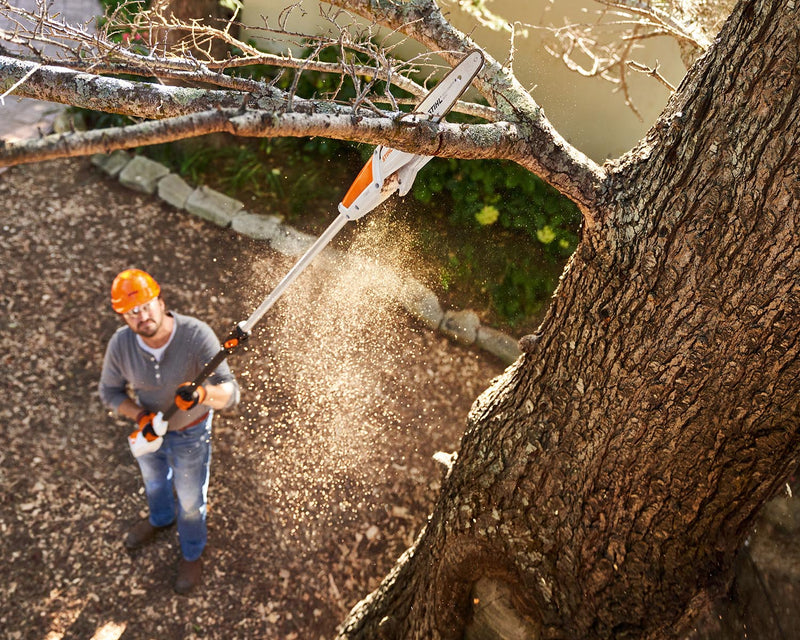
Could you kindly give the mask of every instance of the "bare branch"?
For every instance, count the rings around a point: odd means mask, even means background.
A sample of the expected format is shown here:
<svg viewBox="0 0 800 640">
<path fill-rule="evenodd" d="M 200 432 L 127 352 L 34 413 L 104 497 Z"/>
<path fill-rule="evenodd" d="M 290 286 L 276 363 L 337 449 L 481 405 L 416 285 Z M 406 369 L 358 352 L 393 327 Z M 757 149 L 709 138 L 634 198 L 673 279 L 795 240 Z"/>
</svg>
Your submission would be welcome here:
<svg viewBox="0 0 800 640">
<path fill-rule="evenodd" d="M 53 159 L 80 156 L 173 141 L 204 134 L 229 130 L 229 111 L 215 110 L 156 121 L 149 121 L 124 127 L 117 127 L 65 134 L 54 134 L 37 139 L 2 143 L 0 147 L 0 167 L 13 166 L 18 164 L 38 162 Z"/>
<path fill-rule="evenodd" d="M 244 94 L 240 92 L 179 87 L 111 78 L 74 71 L 66 68 L 23 61 L 0 55 L 0 78 L 10 79 L 16 82 L 28 74 L 27 80 L 13 91 L 16 95 L 97 110 L 154 119 L 186 114 L 192 111 L 210 110 L 218 106 L 224 108 L 241 108 Z M 280 100 L 280 92 L 274 90 L 261 99 Z"/>
<path fill-rule="evenodd" d="M 200 81 L 228 88 L 252 92 L 258 91 L 258 86 L 244 78 L 236 78 L 223 72 L 230 69 L 261 65 L 292 69 L 301 72 L 305 70 L 339 75 L 346 71 L 353 76 L 384 80 L 415 97 L 408 100 L 398 99 L 398 104 L 413 104 L 428 91 L 402 73 L 394 71 L 392 64 L 399 62 L 385 60 L 375 66 L 352 63 L 347 65 L 319 61 L 314 55 L 304 58 L 266 53 L 230 36 L 229 28 L 234 22 L 229 22 L 223 30 L 196 23 L 184 24 L 172 16 L 166 17 L 160 2 L 151 13 L 138 14 L 133 25 L 124 21 L 117 11 L 100 33 L 93 33 L 84 28 L 74 27 L 51 17 L 43 9 L 38 13 L 11 6 L 8 0 L 0 0 L 0 11 L 14 18 L 16 25 L 15 34 L 0 33 L 0 38 L 26 46 L 44 64 L 57 64 L 93 73 L 124 73 L 168 79 Z M 190 46 L 207 46 L 212 39 L 239 48 L 244 54 L 235 58 L 198 60 L 189 53 Z M 160 50 L 165 44 L 155 37 L 156 26 L 172 32 L 186 31 L 188 40 L 179 42 L 178 51 Z M 495 119 L 493 112 L 483 106 L 460 101 L 453 110 L 481 118 Z M 375 57 L 377 48 L 349 41 L 346 48 Z M 329 38 L 306 38 L 309 42 L 316 40 L 316 52 L 327 46 L 340 46 L 340 42 Z M 63 54 L 57 58 L 45 55 L 35 44 L 59 46 Z M 131 30 L 127 44 L 112 41 L 111 37 L 123 29 Z M 77 43 L 83 55 L 79 57 L 72 55 Z M 385 95 L 376 102 L 394 102 Z M 409 72 L 414 71 L 413 64 L 405 65 Z M 136 51 L 144 45 L 146 52 Z"/>
<path fill-rule="evenodd" d="M 5 97 L 11 94 L 18 88 L 34 73 L 39 69 L 41 65 L 36 64 L 19 80 L 14 84 L 7 90 L 2 94 L 0 94 L 0 105 L 5 105 Z"/>
<path fill-rule="evenodd" d="M 652 68 L 633 61 L 628 61 L 628 66 L 636 71 L 643 73 L 652 77 L 659 81 L 670 91 L 675 91 L 676 87 L 667 81 L 659 72 L 659 67 L 658 63 Z"/>
<path fill-rule="evenodd" d="M 679 40 L 684 40 L 702 50 L 707 49 L 710 43 L 707 37 L 699 31 L 689 29 L 687 25 L 683 24 L 667 13 L 651 3 L 638 0 L 594 0 L 606 6 L 616 8 L 628 13 L 644 17 L 652 25 L 656 25 Z"/>
<path fill-rule="evenodd" d="M 375 117 L 354 119 L 352 114 L 278 113 L 261 110 L 213 109 L 191 114 L 111 128 L 46 136 L 38 139 L 6 143 L 0 148 L 0 167 L 66 157 L 72 157 L 173 141 L 193 136 L 222 132 L 245 137 L 299 137 L 318 136 L 376 144 L 387 143 L 397 148 L 420 153 L 463 158 L 487 158 L 505 154 L 511 159 L 520 141 L 517 129 L 508 123 L 486 125 L 426 124 L 417 128 L 398 118 Z"/>
<path fill-rule="evenodd" d="M 647 66 L 634 59 L 634 44 L 655 37 L 672 37 L 686 50 L 694 51 L 696 55 L 706 50 L 710 44 L 710 39 L 704 30 L 682 20 L 655 3 L 644 0 L 595 0 L 605 8 L 598 13 L 598 19 L 593 23 L 569 23 L 559 27 L 540 27 L 551 33 L 556 44 L 545 45 L 545 49 L 552 55 L 562 60 L 569 69 L 588 77 L 598 77 L 610 82 L 624 95 L 626 104 L 637 116 L 641 118 L 628 90 L 627 69 L 639 70 Z M 648 74 L 672 91 L 674 87 L 660 74 Z"/>
<path fill-rule="evenodd" d="M 6 92 L 26 97 L 133 116 L 151 118 L 169 117 L 188 113 L 187 103 L 208 107 L 240 108 L 245 94 L 255 94 L 260 101 L 269 100 L 272 108 L 288 108 L 287 94 L 264 83 L 243 79 L 233 80 L 230 85 L 234 91 L 215 91 L 118 80 L 89 74 L 62 67 L 23 61 L 0 55 L 0 77 L 15 79 L 14 89 Z M 488 120 L 496 119 L 496 111 L 482 105 L 460 102 L 463 112 L 482 116 Z M 292 106 L 296 110 L 324 110 L 330 107 L 328 102 L 308 100 L 295 97 Z M 117 65 L 103 67 L 98 66 L 103 70 L 136 75 L 149 75 L 147 69 Z M 197 80 L 206 78 L 204 74 L 185 71 L 173 71 L 164 76 L 174 79 Z M 85 88 L 88 83 L 98 88 L 94 95 L 87 94 Z M 114 91 L 105 99 L 99 87 Z M 417 104 L 414 100 L 397 99 L 400 104 Z M 377 96 L 375 102 L 386 101 Z"/>
</svg>

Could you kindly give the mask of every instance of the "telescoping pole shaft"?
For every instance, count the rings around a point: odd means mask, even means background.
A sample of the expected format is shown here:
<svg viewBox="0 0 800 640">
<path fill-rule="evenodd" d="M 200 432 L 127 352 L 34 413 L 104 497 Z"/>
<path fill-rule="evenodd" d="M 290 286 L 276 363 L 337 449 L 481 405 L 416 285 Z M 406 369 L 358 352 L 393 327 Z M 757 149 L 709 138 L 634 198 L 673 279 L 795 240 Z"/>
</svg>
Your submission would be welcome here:
<svg viewBox="0 0 800 640">
<path fill-rule="evenodd" d="M 349 219 L 343 214 L 339 214 L 335 219 L 296 263 L 273 290 L 252 313 L 249 318 L 239 325 L 242 332 L 249 334 L 252 329 L 280 297 L 289 286 L 313 260 L 331 241 Z"/>
</svg>

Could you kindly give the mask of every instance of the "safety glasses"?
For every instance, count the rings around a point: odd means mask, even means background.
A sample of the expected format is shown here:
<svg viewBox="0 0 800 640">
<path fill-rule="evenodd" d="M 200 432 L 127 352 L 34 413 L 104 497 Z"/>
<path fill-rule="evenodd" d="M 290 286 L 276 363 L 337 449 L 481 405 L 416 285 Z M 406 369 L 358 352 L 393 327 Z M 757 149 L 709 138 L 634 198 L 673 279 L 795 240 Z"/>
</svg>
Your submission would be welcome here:
<svg viewBox="0 0 800 640">
<path fill-rule="evenodd" d="M 153 304 L 158 300 L 158 298 L 154 298 L 149 301 L 141 305 L 138 305 L 127 311 L 122 314 L 124 318 L 133 320 L 139 316 L 142 312 L 146 311 L 151 314 L 153 308 Z"/>
</svg>

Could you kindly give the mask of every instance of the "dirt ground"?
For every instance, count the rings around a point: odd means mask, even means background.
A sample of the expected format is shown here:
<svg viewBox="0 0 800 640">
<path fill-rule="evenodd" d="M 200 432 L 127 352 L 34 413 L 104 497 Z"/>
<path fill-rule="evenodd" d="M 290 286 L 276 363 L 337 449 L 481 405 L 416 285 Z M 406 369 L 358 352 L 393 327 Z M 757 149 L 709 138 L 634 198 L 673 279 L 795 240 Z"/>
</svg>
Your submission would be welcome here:
<svg viewBox="0 0 800 640">
<path fill-rule="evenodd" d="M 4 400 L 0 406 L 0 636 L 4 639 L 277 638 L 328 639 L 349 609 L 372 589 L 416 536 L 431 509 L 443 471 L 432 455 L 456 449 L 471 403 L 503 366 L 489 354 L 459 346 L 419 326 L 392 303 L 379 261 L 401 270 L 413 261 L 400 227 L 379 216 L 347 236 L 347 247 L 362 260 L 345 263 L 335 277 L 310 270 L 257 327 L 246 351 L 229 358 L 244 393 L 239 408 L 215 418 L 209 525 L 204 585 L 189 598 L 171 591 L 179 552 L 174 529 L 135 555 L 126 553 L 121 542 L 127 528 L 147 513 L 139 475 L 124 439 L 132 425 L 109 414 L 100 404 L 96 388 L 106 341 L 120 324 L 108 305 L 108 290 L 115 273 L 132 265 L 148 269 L 158 278 L 169 307 L 205 319 L 221 337 L 250 313 L 293 263 L 265 245 L 174 210 L 154 198 L 128 191 L 81 159 L 14 168 L 0 175 L 0 380 Z M 699 626 L 692 640 L 739 638 L 786 639 L 800 633 L 797 599 L 800 592 L 800 511 L 796 496 L 773 502 L 741 557 L 732 591 Z"/>
<path fill-rule="evenodd" d="M 204 585 L 190 597 L 176 596 L 171 589 L 179 553 L 174 529 L 135 555 L 126 553 L 121 542 L 127 528 L 147 513 L 139 475 L 124 439 L 132 425 L 109 414 L 100 404 L 96 389 L 106 342 L 119 324 L 107 301 L 113 275 L 132 265 L 150 270 L 161 283 L 168 307 L 205 319 L 221 337 L 249 314 L 292 264 L 262 243 L 241 237 L 120 186 L 82 159 L 14 168 L 0 175 L 0 333 L 1 347 L 0 468 L 0 626 L 2 638 L 308 638 L 329 638 L 346 612 L 372 589 L 418 533 L 432 507 L 443 469 L 431 458 L 436 451 L 456 449 L 471 402 L 503 368 L 492 356 L 454 344 L 414 323 L 362 277 L 345 269 L 332 281 L 310 272 L 256 328 L 246 351 L 231 356 L 230 363 L 243 389 L 243 401 L 235 411 L 215 417 L 209 522 Z"/>
</svg>

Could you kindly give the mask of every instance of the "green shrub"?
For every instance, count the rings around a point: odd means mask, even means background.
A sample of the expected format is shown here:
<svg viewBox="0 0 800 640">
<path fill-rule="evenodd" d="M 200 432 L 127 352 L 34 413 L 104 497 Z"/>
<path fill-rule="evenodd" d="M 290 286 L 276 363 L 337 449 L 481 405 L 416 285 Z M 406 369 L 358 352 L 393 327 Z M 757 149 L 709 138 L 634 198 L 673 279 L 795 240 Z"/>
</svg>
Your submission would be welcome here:
<svg viewBox="0 0 800 640">
<path fill-rule="evenodd" d="M 428 204 L 445 199 L 450 203 L 450 220 L 452 224 L 476 230 L 494 225 L 525 234 L 542 245 L 545 251 L 556 257 L 568 257 L 576 246 L 580 215 L 576 206 L 557 191 L 526 170 L 511 162 L 490 160 L 465 161 L 452 159 L 440 159 L 427 165 L 413 185 L 413 196 L 422 203 Z"/>
</svg>

